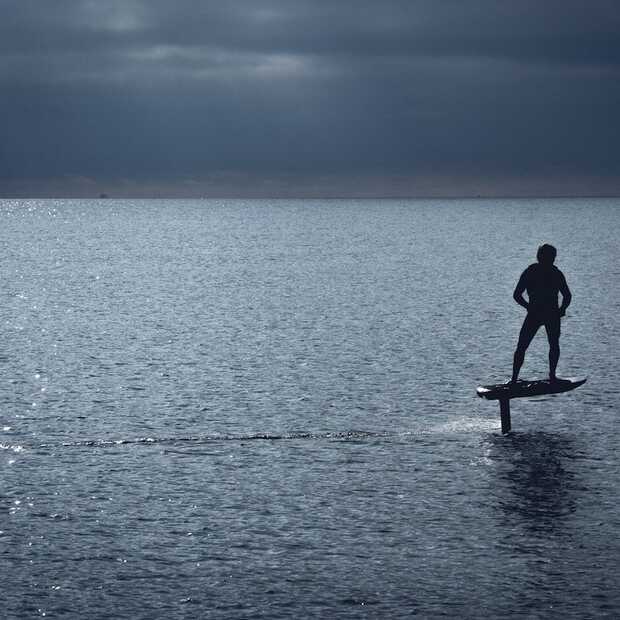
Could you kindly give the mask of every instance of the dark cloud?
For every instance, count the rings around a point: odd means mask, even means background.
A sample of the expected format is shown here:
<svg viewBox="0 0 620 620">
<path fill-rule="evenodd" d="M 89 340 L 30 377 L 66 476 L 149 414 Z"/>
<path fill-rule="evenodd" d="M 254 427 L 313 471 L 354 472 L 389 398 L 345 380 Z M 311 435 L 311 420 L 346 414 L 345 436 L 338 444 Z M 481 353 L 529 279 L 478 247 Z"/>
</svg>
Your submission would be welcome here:
<svg viewBox="0 0 620 620">
<path fill-rule="evenodd" d="M 389 178 L 432 179 L 432 186 L 457 179 L 465 189 L 470 179 L 532 179 L 546 173 L 561 187 L 563 179 L 585 178 L 583 188 L 592 186 L 591 178 L 603 178 L 605 188 L 620 187 L 620 46 L 617 36 L 620 14 L 615 2 L 457 0 L 385 1 L 248 0 L 231 2 L 177 1 L 68 1 L 0 0 L 0 166 L 0 193 L 7 194 L 31 179 L 34 185 L 48 179 L 54 188 L 86 178 L 146 187 L 156 179 L 186 192 L 188 179 L 199 179 L 201 191 L 224 174 L 242 186 L 244 179 L 282 179 L 306 189 L 328 175 L 330 191 L 337 192 L 339 176 L 347 192 L 356 175 L 375 178 L 389 190 Z"/>
<path fill-rule="evenodd" d="M 575 2 L 570 0 L 522 0 L 517 3 L 477 0 L 466 2 L 454 0 L 391 0 L 379 3 L 373 0 L 279 0 L 247 0 L 228 3 L 194 0 L 177 2 L 120 0 L 42 3 L 38 0 L 2 1 L 3 18 L 0 28 L 0 51 L 25 53 L 48 52 L 145 51 L 152 47 L 168 46 L 183 49 L 202 48 L 254 53 L 328 54 L 431 56 L 483 56 L 523 61 L 542 60 L 571 63 L 618 64 L 620 57 L 617 41 L 620 13 L 614 1 Z"/>
</svg>

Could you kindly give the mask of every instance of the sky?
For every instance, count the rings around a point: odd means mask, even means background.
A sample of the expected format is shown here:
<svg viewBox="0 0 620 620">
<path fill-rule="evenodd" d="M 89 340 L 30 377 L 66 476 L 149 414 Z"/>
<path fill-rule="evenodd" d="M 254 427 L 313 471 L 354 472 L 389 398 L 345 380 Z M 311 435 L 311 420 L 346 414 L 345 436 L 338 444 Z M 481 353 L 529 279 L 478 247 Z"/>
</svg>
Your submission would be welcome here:
<svg viewBox="0 0 620 620">
<path fill-rule="evenodd" d="M 620 4 L 615 0 L 221 0 L 0 0 L 0 197 L 90 197 L 104 192 L 113 197 L 231 197 L 620 195 Z"/>
</svg>

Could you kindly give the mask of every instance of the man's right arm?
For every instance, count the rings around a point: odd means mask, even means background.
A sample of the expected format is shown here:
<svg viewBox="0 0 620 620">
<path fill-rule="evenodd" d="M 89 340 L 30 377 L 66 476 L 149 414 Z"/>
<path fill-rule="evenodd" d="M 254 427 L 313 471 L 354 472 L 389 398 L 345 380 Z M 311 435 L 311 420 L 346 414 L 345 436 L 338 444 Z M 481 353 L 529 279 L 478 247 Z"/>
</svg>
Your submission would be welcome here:
<svg viewBox="0 0 620 620">
<path fill-rule="evenodd" d="M 529 308 L 529 304 L 522 295 L 526 289 L 526 272 L 523 272 L 517 284 L 513 294 L 513 298 L 516 302 L 527 310 Z"/>
</svg>

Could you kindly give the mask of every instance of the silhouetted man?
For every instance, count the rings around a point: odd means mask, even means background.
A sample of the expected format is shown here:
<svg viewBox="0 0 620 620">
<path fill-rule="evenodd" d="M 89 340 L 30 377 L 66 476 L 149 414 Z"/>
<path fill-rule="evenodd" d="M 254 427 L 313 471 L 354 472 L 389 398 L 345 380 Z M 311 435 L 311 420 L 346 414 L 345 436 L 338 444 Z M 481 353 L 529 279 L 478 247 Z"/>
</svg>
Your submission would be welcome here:
<svg viewBox="0 0 620 620">
<path fill-rule="evenodd" d="M 549 344 L 549 381 L 556 381 L 556 370 L 560 354 L 559 342 L 560 334 L 560 322 L 571 301 L 572 296 L 562 272 L 553 264 L 557 253 L 556 248 L 548 244 L 543 244 L 538 248 L 537 255 L 538 262 L 531 265 L 523 272 L 512 295 L 516 302 L 528 311 L 520 332 L 517 348 L 514 354 L 513 369 L 511 382 L 516 382 L 528 347 L 540 327 L 545 326 Z M 558 293 L 562 294 L 562 303 L 558 308 Z M 523 292 L 527 292 L 528 300 L 523 297 Z"/>
</svg>

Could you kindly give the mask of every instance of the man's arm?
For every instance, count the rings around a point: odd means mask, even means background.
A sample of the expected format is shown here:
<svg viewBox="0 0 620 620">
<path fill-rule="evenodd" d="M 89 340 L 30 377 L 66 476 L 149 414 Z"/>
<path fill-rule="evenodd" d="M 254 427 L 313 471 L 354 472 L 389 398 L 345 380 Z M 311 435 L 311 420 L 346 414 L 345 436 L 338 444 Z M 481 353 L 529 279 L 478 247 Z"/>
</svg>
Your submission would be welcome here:
<svg viewBox="0 0 620 620">
<path fill-rule="evenodd" d="M 562 303 L 559 309 L 560 316 L 564 316 L 567 308 L 570 304 L 572 299 L 572 295 L 568 286 L 565 278 L 563 274 L 562 275 L 559 289 L 562 296 Z"/>
<path fill-rule="evenodd" d="M 517 284 L 513 294 L 513 298 L 516 302 L 527 310 L 529 308 L 529 304 L 523 296 L 523 294 L 526 288 L 525 275 L 525 271 L 521 276 Z"/>
</svg>

